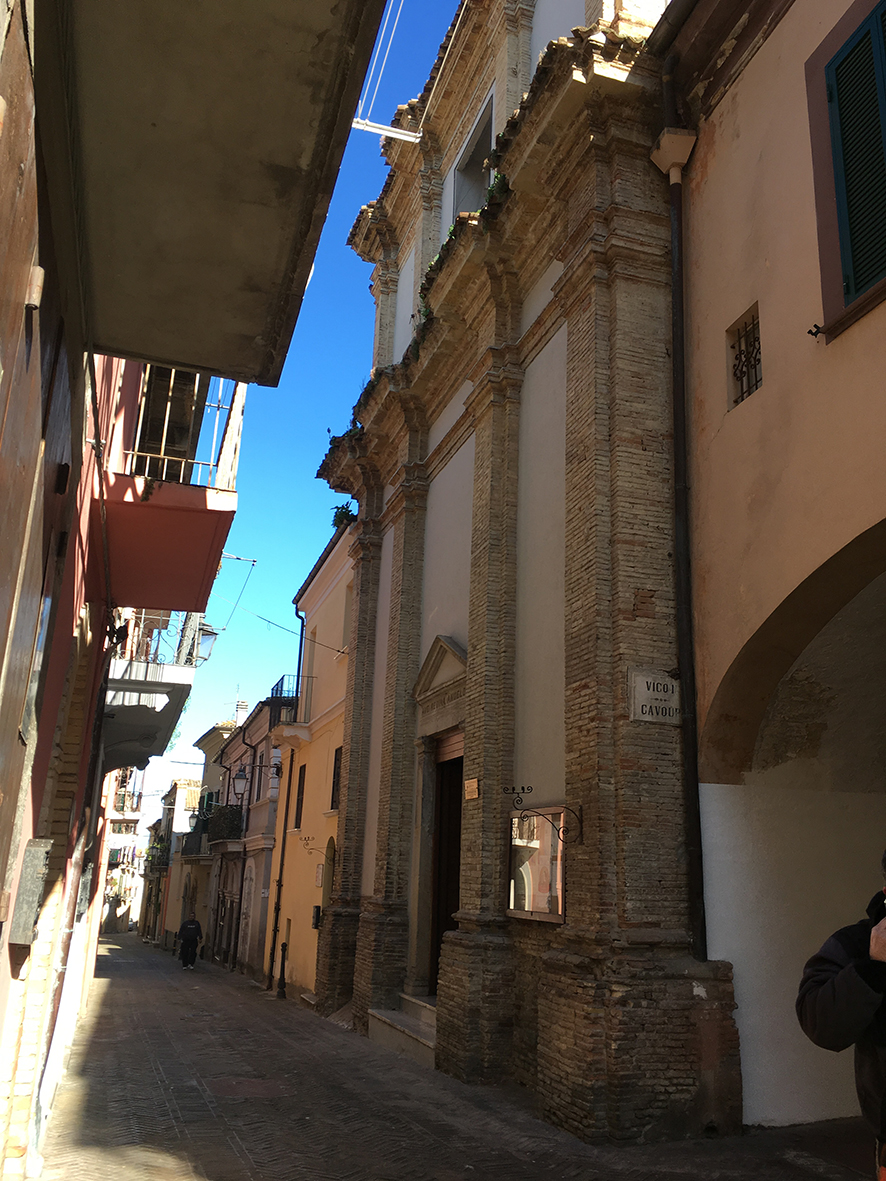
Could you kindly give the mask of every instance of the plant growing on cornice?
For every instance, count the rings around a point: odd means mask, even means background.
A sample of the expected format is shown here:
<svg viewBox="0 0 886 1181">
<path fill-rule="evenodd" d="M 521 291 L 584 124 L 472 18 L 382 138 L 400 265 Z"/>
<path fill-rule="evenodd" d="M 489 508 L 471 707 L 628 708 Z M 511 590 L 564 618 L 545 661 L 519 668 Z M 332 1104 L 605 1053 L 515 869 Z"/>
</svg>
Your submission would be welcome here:
<svg viewBox="0 0 886 1181">
<path fill-rule="evenodd" d="M 334 529 L 338 530 L 340 527 L 348 525 L 357 519 L 357 514 L 353 512 L 350 506 L 350 501 L 334 507 L 332 521 Z"/>
<path fill-rule="evenodd" d="M 506 176 L 496 170 L 492 181 L 487 191 L 487 206 L 492 204 L 499 203 L 505 199 L 510 192 L 510 187 Z"/>
</svg>

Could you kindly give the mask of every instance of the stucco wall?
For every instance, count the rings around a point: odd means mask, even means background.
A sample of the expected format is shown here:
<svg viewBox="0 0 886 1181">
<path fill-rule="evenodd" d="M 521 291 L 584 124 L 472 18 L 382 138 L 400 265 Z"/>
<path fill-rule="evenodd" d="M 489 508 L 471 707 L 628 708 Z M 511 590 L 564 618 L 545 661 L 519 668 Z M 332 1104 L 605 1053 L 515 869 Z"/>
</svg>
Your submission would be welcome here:
<svg viewBox="0 0 886 1181">
<path fill-rule="evenodd" d="M 393 350 L 393 361 L 398 362 L 402 357 L 411 340 L 413 333 L 411 317 L 415 308 L 415 249 L 414 245 L 407 255 L 400 269 L 397 287 L 395 311 Z"/>
<path fill-rule="evenodd" d="M 423 578 L 423 607 L 421 661 L 425 658 L 436 635 L 449 635 L 467 649 L 471 534 L 471 518 L 473 495 L 474 439 L 471 435 L 431 482 L 428 493 Z"/>
<path fill-rule="evenodd" d="M 521 393 L 519 440 L 519 475 L 517 505 L 517 596 L 514 784 L 533 786 L 532 805 L 563 802 L 564 795 L 565 755 L 565 623 L 565 421 L 567 328 L 563 327 L 526 370 Z"/>
<path fill-rule="evenodd" d="M 585 25 L 585 0 L 536 0 L 533 16 L 532 32 L 530 44 L 530 69 L 534 71 L 540 55 L 550 41 L 562 36 L 569 36 L 571 29 Z"/>
<path fill-rule="evenodd" d="M 789 592 L 839 548 L 886 515 L 886 476 L 881 443 L 886 434 L 886 402 L 882 397 L 882 348 L 886 311 L 882 304 L 828 344 L 807 334 L 823 318 L 805 62 L 848 6 L 845 0 L 808 0 L 791 8 L 699 131 L 699 139 L 688 169 L 686 236 L 687 266 L 688 373 L 694 441 L 692 454 L 693 530 L 699 697 L 702 719 L 726 669 L 746 641 Z M 729 411 L 726 329 L 755 302 L 760 305 L 763 387 Z"/>
<path fill-rule="evenodd" d="M 438 445 L 442 442 L 449 430 L 453 428 L 464 411 L 464 404 L 472 391 L 473 385 L 470 381 L 466 381 L 449 401 L 430 426 L 428 432 L 428 453 L 430 457 Z"/>
</svg>

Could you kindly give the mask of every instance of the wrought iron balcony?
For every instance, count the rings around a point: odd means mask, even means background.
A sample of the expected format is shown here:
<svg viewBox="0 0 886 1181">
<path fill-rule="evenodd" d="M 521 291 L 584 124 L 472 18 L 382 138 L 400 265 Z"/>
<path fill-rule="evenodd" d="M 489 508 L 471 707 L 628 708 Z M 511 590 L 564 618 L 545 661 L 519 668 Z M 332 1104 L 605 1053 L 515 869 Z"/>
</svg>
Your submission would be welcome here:
<svg viewBox="0 0 886 1181">
<path fill-rule="evenodd" d="M 121 813 L 139 813 L 141 810 L 141 793 L 131 793 L 124 790 L 115 793 L 113 806 L 115 811 Z"/>
<path fill-rule="evenodd" d="M 167 845 L 150 846 L 145 857 L 145 874 L 165 871 L 169 865 L 170 851 Z"/>
<path fill-rule="evenodd" d="M 182 848 L 182 857 L 187 858 L 192 857 L 205 856 L 209 854 L 209 839 L 207 831 L 195 831 L 186 834 L 183 839 Z"/>
<path fill-rule="evenodd" d="M 239 840 L 242 834 L 242 806 L 234 804 L 215 807 L 208 819 L 208 839 L 210 843 L 223 840 Z"/>
<path fill-rule="evenodd" d="M 286 674 L 272 687 L 269 697 L 269 725 L 271 729 L 280 724 L 288 725 L 295 724 L 300 720 L 300 703 L 304 713 L 304 707 L 310 700 L 314 677 L 302 675 L 300 679 L 294 674 Z"/>
</svg>

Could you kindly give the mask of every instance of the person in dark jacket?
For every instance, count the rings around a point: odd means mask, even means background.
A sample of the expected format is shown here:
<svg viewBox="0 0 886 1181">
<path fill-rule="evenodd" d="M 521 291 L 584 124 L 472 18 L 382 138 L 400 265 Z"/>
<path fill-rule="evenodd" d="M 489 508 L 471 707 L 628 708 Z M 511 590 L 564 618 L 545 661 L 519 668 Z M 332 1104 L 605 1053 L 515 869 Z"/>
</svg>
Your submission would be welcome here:
<svg viewBox="0 0 886 1181">
<path fill-rule="evenodd" d="M 197 953 L 198 944 L 202 937 L 202 927 L 192 911 L 190 916 L 182 925 L 179 930 L 180 948 L 179 956 L 181 960 L 183 969 L 193 969 Z"/>
<path fill-rule="evenodd" d="M 885 887 L 874 896 L 867 908 L 867 918 L 835 932 L 805 966 L 795 1007 L 803 1030 L 818 1047 L 840 1052 L 854 1044 L 856 1089 L 862 1114 L 877 1138 L 877 1181 L 886 1181 L 886 891 Z M 886 856 L 884 852 L 882 866 L 886 878 Z"/>
</svg>

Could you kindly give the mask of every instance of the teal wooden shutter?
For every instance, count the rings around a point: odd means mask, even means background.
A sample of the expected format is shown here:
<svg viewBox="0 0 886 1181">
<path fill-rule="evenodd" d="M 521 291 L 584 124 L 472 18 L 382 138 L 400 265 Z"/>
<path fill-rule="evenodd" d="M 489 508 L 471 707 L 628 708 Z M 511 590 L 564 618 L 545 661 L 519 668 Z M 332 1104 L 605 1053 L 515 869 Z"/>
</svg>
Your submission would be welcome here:
<svg viewBox="0 0 886 1181">
<path fill-rule="evenodd" d="M 841 254 L 844 277 L 845 303 L 849 303 L 886 275 L 886 4 L 880 4 L 828 64 L 826 71 L 834 158 Z"/>
</svg>

